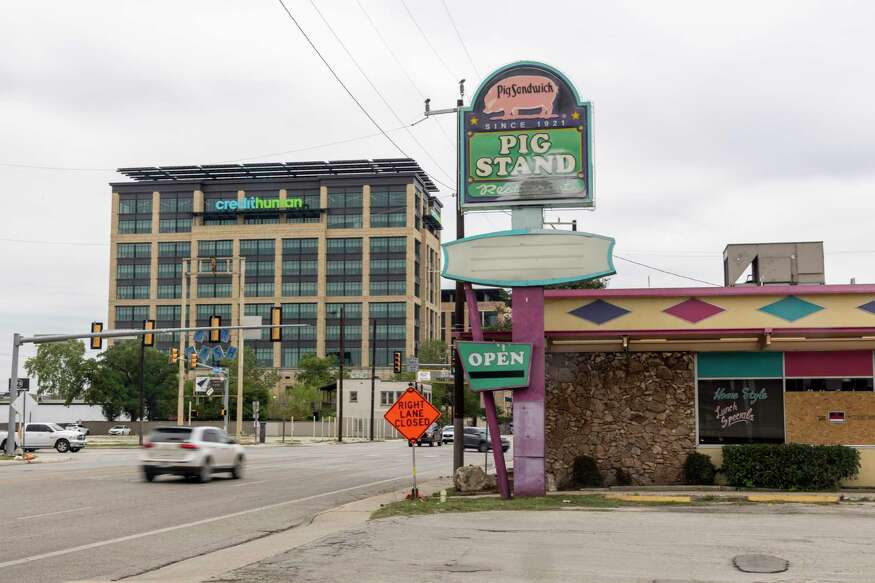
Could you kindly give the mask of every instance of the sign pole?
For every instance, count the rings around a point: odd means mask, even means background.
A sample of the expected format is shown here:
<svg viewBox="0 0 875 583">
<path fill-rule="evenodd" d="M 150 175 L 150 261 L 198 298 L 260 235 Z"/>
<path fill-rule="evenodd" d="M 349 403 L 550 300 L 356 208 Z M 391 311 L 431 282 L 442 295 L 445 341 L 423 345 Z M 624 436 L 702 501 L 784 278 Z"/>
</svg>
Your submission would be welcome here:
<svg viewBox="0 0 875 583">
<path fill-rule="evenodd" d="M 512 338 L 514 342 L 532 343 L 530 382 L 528 388 L 516 391 L 513 399 L 515 494 L 527 496 L 544 496 L 546 492 L 544 457 L 545 447 L 544 439 L 545 419 L 544 414 L 545 380 L 544 297 L 544 287 L 513 287 L 512 292 L 514 315 L 514 324 L 512 328 Z M 540 229 L 543 221 L 543 207 L 529 208 L 513 208 L 512 213 L 512 229 Z"/>
<path fill-rule="evenodd" d="M 17 333 L 13 333 L 13 339 L 10 384 L 10 397 L 11 399 L 12 390 L 17 387 L 18 379 L 19 349 L 21 342 L 21 336 Z M 14 436 L 16 435 L 16 413 L 10 402 L 7 426 L 7 436 L 13 436 L 12 440 L 7 438 L 5 451 L 6 455 L 13 456 L 15 452 Z"/>
<path fill-rule="evenodd" d="M 415 452 L 417 448 L 417 444 L 413 444 L 411 448 L 412 452 L 412 474 L 413 484 L 412 495 L 412 499 L 418 498 L 419 496 L 417 485 L 416 474 L 416 467 Z"/>
<path fill-rule="evenodd" d="M 145 336 L 140 339 L 139 362 L 139 432 L 138 441 L 140 446 L 142 446 L 144 437 L 143 435 L 144 427 L 143 417 L 144 415 L 144 397 L 145 375 Z"/>
<path fill-rule="evenodd" d="M 508 475 L 502 448 L 500 430 L 498 425 L 497 412 L 493 391 L 481 392 L 487 417 L 488 432 L 491 438 L 493 452 L 499 489 L 502 498 L 508 500 L 511 496 Z M 475 294 L 471 283 L 465 282 L 464 287 L 469 313 L 469 319 L 474 341 L 482 341 L 483 337 Z"/>
</svg>

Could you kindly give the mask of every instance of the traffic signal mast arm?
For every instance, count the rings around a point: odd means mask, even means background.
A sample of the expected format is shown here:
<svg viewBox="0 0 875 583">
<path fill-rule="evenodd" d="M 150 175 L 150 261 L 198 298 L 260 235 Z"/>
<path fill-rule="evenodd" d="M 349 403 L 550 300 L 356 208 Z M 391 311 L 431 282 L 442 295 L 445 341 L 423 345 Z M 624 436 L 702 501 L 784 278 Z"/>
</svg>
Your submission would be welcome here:
<svg viewBox="0 0 875 583">
<path fill-rule="evenodd" d="M 210 326 L 202 326 L 198 327 L 188 327 L 166 328 L 111 330 L 103 332 L 59 335 L 43 335 L 27 337 L 21 336 L 17 337 L 17 346 L 30 343 L 35 344 L 40 344 L 64 341 L 74 339 L 107 338 L 134 338 L 150 334 L 158 335 L 179 332 L 208 331 L 214 328 Z M 283 328 L 306 327 L 312 326 L 308 324 L 263 324 L 261 325 L 247 325 L 221 326 L 220 329 L 227 330 L 257 330 L 275 327 Z"/>
</svg>

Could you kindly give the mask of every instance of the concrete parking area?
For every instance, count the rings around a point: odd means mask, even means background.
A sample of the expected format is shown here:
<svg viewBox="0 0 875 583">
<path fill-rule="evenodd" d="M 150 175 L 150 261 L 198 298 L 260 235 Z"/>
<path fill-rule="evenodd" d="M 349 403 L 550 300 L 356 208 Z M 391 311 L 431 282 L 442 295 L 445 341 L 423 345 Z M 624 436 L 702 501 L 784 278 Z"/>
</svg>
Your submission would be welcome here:
<svg viewBox="0 0 875 583">
<path fill-rule="evenodd" d="M 870 549 L 875 530 L 875 508 L 871 505 L 818 507 L 797 505 L 774 505 L 727 508 L 646 508 L 603 510 L 489 512 L 382 519 L 306 545 L 216 578 L 223 582 L 371 583 L 408 579 L 422 583 L 503 582 L 668 583 L 871 582 L 875 571 L 875 555 Z M 789 561 L 788 571 L 776 574 L 744 574 L 733 565 L 733 557 L 745 554 L 767 554 Z"/>
</svg>

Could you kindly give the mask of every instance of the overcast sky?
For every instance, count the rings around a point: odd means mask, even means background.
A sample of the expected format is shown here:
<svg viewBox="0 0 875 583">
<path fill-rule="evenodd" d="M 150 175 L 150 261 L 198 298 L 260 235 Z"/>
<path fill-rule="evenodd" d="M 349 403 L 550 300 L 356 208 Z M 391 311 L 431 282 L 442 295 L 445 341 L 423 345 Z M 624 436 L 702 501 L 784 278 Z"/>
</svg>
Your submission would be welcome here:
<svg viewBox="0 0 875 583">
<path fill-rule="evenodd" d="M 875 171 L 875 77 L 873 71 L 875 3 L 863 2 L 515 2 L 425 1 L 401 0 L 315 0 L 286 0 L 289 9 L 351 90 L 383 127 L 393 129 L 421 119 L 423 94 L 438 108 L 455 104 L 458 79 L 465 77 L 470 94 L 484 75 L 509 62 L 526 59 L 546 62 L 564 71 L 593 105 L 597 211 L 548 213 L 549 218 L 579 219 L 580 229 L 615 237 L 619 256 L 706 281 L 722 283 L 722 248 L 732 242 L 824 240 L 828 283 L 875 282 L 875 242 L 871 241 Z M 110 182 L 123 179 L 111 169 L 125 166 L 400 157 L 343 91 L 276 1 L 110 1 L 6 3 L 0 25 L 0 283 L 0 379 L 8 375 L 11 334 L 87 330 L 90 321 L 106 319 L 109 258 Z M 418 124 L 411 130 L 424 149 L 404 130 L 391 131 L 392 138 L 441 182 L 454 183 L 453 120 L 446 116 Z M 692 282 L 619 260 L 612 287 L 677 286 Z M 468 235 L 510 227 L 506 213 L 469 216 Z M 317 12 L 317 7 L 397 114 L 397 118 L 362 76 Z M 455 238 L 453 220 L 447 220 L 444 241 Z M 81 171 L 28 168 L 15 165 L 86 169 Z M 449 190 L 439 193 L 451 209 Z"/>
</svg>

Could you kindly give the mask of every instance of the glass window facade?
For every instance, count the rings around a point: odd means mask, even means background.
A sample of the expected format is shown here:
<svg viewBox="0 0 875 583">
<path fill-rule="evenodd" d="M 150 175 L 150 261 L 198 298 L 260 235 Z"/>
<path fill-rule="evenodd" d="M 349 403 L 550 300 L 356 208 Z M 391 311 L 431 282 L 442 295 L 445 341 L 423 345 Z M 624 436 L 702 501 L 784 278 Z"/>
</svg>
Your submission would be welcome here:
<svg viewBox="0 0 875 583">
<path fill-rule="evenodd" d="M 321 220 L 321 196 L 318 189 L 312 189 L 300 191 L 288 189 L 286 198 L 301 198 L 303 201 L 303 210 L 299 209 L 290 209 L 286 215 L 286 221 L 293 224 L 314 223 L 319 223 Z"/>
<path fill-rule="evenodd" d="M 163 192 L 160 194 L 159 213 L 159 232 L 163 233 L 182 232 L 190 232 L 192 223 L 193 199 L 193 192 Z"/>
<path fill-rule="evenodd" d="M 134 329 L 141 328 L 143 321 L 149 319 L 149 306 L 115 306 L 115 327 L 118 329 Z"/>
<path fill-rule="evenodd" d="M 306 326 L 282 329 L 282 341 L 281 346 L 282 366 L 286 368 L 296 368 L 301 355 L 316 353 L 317 303 L 283 303 L 282 308 L 282 324 L 306 324 Z"/>
<path fill-rule="evenodd" d="M 362 205 L 363 197 L 361 188 L 331 188 L 328 193 L 328 228 L 362 228 Z"/>
<path fill-rule="evenodd" d="M 370 295 L 404 295 L 406 291 L 406 237 L 370 237 Z"/>
<path fill-rule="evenodd" d="M 327 263 L 326 286 L 326 295 L 331 296 L 359 296 L 362 292 L 362 238 L 348 238 L 346 239 L 328 239 L 326 259 Z"/>
<path fill-rule="evenodd" d="M 407 197 L 405 184 L 396 186 L 372 186 L 370 190 L 370 224 L 372 228 L 401 227 L 406 227 Z"/>
<path fill-rule="evenodd" d="M 376 322 L 375 338 L 376 336 L 375 355 L 376 366 L 384 367 L 392 365 L 392 354 L 397 351 L 401 352 L 404 359 L 405 351 L 406 329 L 406 302 L 372 302 L 369 306 L 369 318 Z"/>
<path fill-rule="evenodd" d="M 146 193 L 124 194 L 119 194 L 119 211 L 118 232 L 121 234 L 140 234 L 151 233 L 152 229 L 152 192 Z"/>
<path fill-rule="evenodd" d="M 343 311 L 344 357 L 344 366 L 362 366 L 362 303 L 326 303 L 326 354 L 332 354 L 340 360 L 341 308 Z"/>
</svg>

